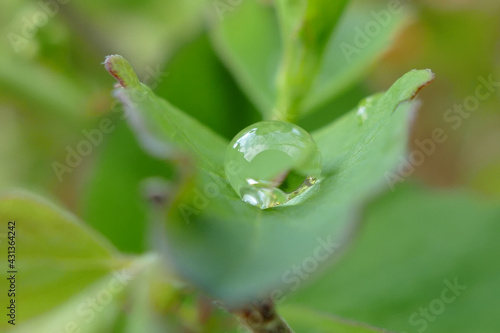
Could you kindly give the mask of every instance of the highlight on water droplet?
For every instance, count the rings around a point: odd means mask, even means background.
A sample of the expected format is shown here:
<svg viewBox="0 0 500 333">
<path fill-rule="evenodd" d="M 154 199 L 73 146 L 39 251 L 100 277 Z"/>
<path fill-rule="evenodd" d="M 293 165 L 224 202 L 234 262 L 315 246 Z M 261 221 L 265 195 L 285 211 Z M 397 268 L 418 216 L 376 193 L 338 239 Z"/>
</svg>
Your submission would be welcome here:
<svg viewBox="0 0 500 333">
<path fill-rule="evenodd" d="M 358 108 L 356 114 L 358 121 L 360 125 L 364 123 L 368 118 L 368 116 L 367 109 L 373 105 L 373 102 L 374 98 L 370 96 L 364 99 L 359 103 Z"/>
<path fill-rule="evenodd" d="M 230 184 L 243 201 L 263 209 L 274 207 L 282 205 L 303 194 L 317 182 L 321 174 L 321 155 L 315 142 L 310 134 L 298 126 L 290 123 L 278 121 L 262 121 L 244 129 L 232 140 L 226 154 L 225 171 Z"/>
</svg>

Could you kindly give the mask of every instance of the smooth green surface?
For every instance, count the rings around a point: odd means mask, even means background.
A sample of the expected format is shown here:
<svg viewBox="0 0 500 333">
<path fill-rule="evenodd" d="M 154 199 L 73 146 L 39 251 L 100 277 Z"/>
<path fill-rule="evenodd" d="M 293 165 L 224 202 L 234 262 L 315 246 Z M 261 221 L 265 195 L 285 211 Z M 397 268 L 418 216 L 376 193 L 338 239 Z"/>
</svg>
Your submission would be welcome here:
<svg viewBox="0 0 500 333">
<path fill-rule="evenodd" d="M 182 158 L 182 151 L 187 151 L 196 161 L 199 167 L 218 176 L 223 176 L 223 162 L 227 141 L 194 119 L 176 108 L 163 99 L 157 97 L 150 88 L 141 83 L 139 85 L 130 73 L 134 71 L 128 62 L 123 62 L 121 56 L 112 56 L 107 58 L 105 65 L 109 72 L 119 80 L 125 86 L 115 89 L 114 93 L 116 98 L 122 102 L 126 111 L 125 116 L 129 123 L 134 129 L 143 148 L 154 156 L 160 159 L 172 158 L 177 159 Z"/>
<path fill-rule="evenodd" d="M 265 118 L 286 118 L 287 105 L 276 107 L 280 66 L 289 67 L 291 72 L 299 70 L 290 64 L 283 65 L 284 43 L 280 37 L 280 24 L 271 6 L 266 6 L 254 1 L 244 2 L 223 18 L 213 30 L 212 35 L 215 49 L 242 88 L 256 105 Z M 297 78 L 296 84 L 300 87 L 311 85 L 303 94 L 304 101 L 299 113 L 307 114 L 317 110 L 321 106 L 344 91 L 365 74 L 373 63 L 386 49 L 398 29 L 405 14 L 401 11 L 390 16 L 386 23 L 380 26 L 380 32 L 368 38 L 368 42 L 362 47 L 355 43 L 358 33 L 356 28 L 364 29 L 368 23 L 377 22 L 367 8 L 354 5 L 348 6 L 332 33 L 325 33 L 335 25 L 336 19 L 327 18 L 330 22 L 321 22 L 314 30 L 314 34 L 322 38 L 308 40 L 310 46 L 316 45 L 324 48 L 322 56 L 318 54 L 319 59 L 308 59 L 311 63 L 316 63 L 320 67 L 310 71 L 303 68 L 301 70 L 305 80 L 312 81 L 306 85 Z M 342 44 L 348 44 L 356 50 L 348 58 L 341 49 Z M 333 2 L 329 7 L 338 14 L 346 1 Z M 291 26 L 297 24 L 297 18 L 291 18 L 289 23 L 282 22 L 285 30 L 289 31 Z M 373 9 L 377 11 L 385 9 L 374 6 Z M 299 7 L 297 15 L 304 14 Z M 290 46 L 291 50 L 298 45 Z M 313 19 L 312 24 L 317 23 Z"/>
<path fill-rule="evenodd" d="M 135 308 L 140 306 L 139 300 L 145 298 L 149 300 L 150 294 L 137 295 L 134 291 L 138 284 L 148 287 L 152 279 L 144 272 L 150 272 L 153 266 L 158 264 L 155 257 L 146 255 L 133 261 L 128 265 L 115 270 L 98 280 L 76 292 L 68 301 L 46 312 L 42 315 L 17 324 L 7 332 L 12 333 L 30 333 L 34 332 L 45 333 L 57 333 L 76 332 L 87 333 L 110 332 L 137 332 L 135 323 Z M 133 304 L 133 310 L 129 320 L 124 327 L 119 328 L 119 318 L 124 308 L 129 304 Z M 149 332 L 161 332 L 153 329 L 155 323 L 143 323 L 143 328 L 147 328 Z M 156 312 L 150 311 L 151 316 L 155 316 Z"/>
<path fill-rule="evenodd" d="M 396 35 L 401 29 L 408 15 L 402 10 L 396 14 L 389 14 L 381 25 L 365 8 L 361 8 L 354 3 L 346 9 L 339 22 L 325 49 L 322 64 L 309 93 L 306 97 L 303 108 L 304 115 L 313 112 L 343 92 L 361 78 L 389 47 Z M 377 34 L 366 35 L 367 27 L 375 25 L 381 28 Z M 387 8 L 379 8 L 375 6 L 371 12 L 387 12 Z M 367 36 L 365 40 L 359 40 L 362 33 Z"/>
<path fill-rule="evenodd" d="M 148 224 L 140 191 L 141 180 L 152 175 L 170 177 L 172 173 L 162 169 L 164 157 L 153 161 L 140 151 L 135 138 L 122 126 L 94 145 L 92 151 L 60 181 L 51 166 L 54 161 L 65 163 L 68 148 L 85 148 L 83 142 L 112 107 L 112 80 L 100 65 L 105 55 L 121 53 L 132 63 L 140 79 L 168 101 L 229 141 L 239 130 L 260 120 L 247 103 L 257 105 L 270 118 L 274 108 L 284 42 L 295 37 L 294 22 L 301 24 L 302 6 L 286 15 L 291 27 L 281 38 L 275 5 L 305 4 L 305 1 L 265 0 L 123 0 L 70 2 L 62 1 L 3 0 L 0 15 L 0 29 L 4 37 L 0 43 L 0 187 L 23 187 L 42 193 L 81 216 L 124 252 L 143 252 L 144 227 Z M 421 111 L 412 120 L 411 142 L 427 140 L 435 129 L 442 128 L 449 139 L 429 154 L 411 177 L 432 186 L 457 185 L 482 191 L 483 199 L 457 190 L 437 192 L 404 187 L 371 205 L 366 216 L 369 223 L 359 236 L 364 246 L 352 245 L 353 252 L 321 279 L 300 278 L 299 285 L 320 285 L 312 292 L 308 287 L 300 294 L 309 307 L 393 330 L 417 333 L 420 327 L 410 325 L 409 317 L 441 296 L 444 279 L 453 280 L 455 274 L 469 288 L 421 332 L 480 333 L 498 332 L 498 227 L 498 204 L 482 202 L 486 197 L 499 201 L 499 87 L 485 88 L 492 94 L 472 112 L 455 111 L 454 123 L 445 117 L 458 104 L 470 104 L 481 87 L 477 77 L 499 81 L 499 0 L 401 2 L 401 7 L 413 11 L 413 16 L 393 15 L 380 32 L 372 32 L 379 21 L 370 10 L 389 10 L 397 1 L 363 1 L 351 1 L 337 24 L 323 54 L 324 61 L 302 103 L 300 126 L 312 132 L 351 111 L 362 98 L 385 89 L 410 68 L 433 68 L 440 80 L 424 92 Z M 213 173 L 208 165 L 199 173 L 198 189 L 179 198 L 169 191 L 166 204 L 176 206 L 183 199 L 196 210 L 188 226 L 199 231 L 200 238 L 182 245 L 183 238 L 172 244 L 172 254 L 191 248 L 203 269 L 182 271 L 205 290 L 218 288 L 216 277 L 227 275 L 257 284 L 260 274 L 275 274 L 275 260 L 289 251 L 296 265 L 310 264 L 316 248 L 302 245 L 293 228 L 279 228 L 288 217 L 276 218 L 273 243 L 278 252 L 253 250 L 269 243 L 254 231 L 271 220 L 266 217 L 246 224 L 245 210 L 233 190 L 223 191 L 237 208 L 224 215 L 228 203 L 212 201 L 217 187 L 227 185 L 222 175 Z M 90 326 L 95 333 L 137 331 L 155 332 L 236 332 L 236 318 L 222 311 L 207 311 L 207 302 L 196 304 L 200 294 L 192 287 L 184 304 L 166 302 L 163 287 L 145 269 L 127 291 L 110 304 Z M 406 127 L 398 125 L 407 106 L 382 127 L 384 145 L 373 145 L 356 129 L 370 121 L 370 114 L 325 130 L 337 131 L 340 125 L 351 135 L 323 133 L 322 149 L 333 149 L 339 156 L 331 155 L 325 167 L 331 177 L 345 180 L 332 199 L 325 193 L 324 206 L 343 205 L 356 196 L 347 189 L 372 185 L 381 171 L 401 160 L 389 152 L 400 148 L 408 135 Z M 22 320 L 31 305 L 42 312 L 39 302 L 52 308 L 25 323 L 24 332 L 69 333 L 61 326 L 75 318 L 75 309 L 110 280 L 99 272 L 89 286 L 87 272 L 78 290 L 67 282 L 57 288 L 72 288 L 64 305 L 56 290 L 54 307 L 51 298 L 27 302 L 19 295 L 18 319 Z M 296 307 L 289 294 L 290 303 L 277 305 L 296 330 L 303 332 L 332 322 L 324 317 Z M 42 256 L 45 245 L 64 240 L 77 246 L 87 228 L 58 229 L 58 223 L 49 233 L 22 229 L 22 233 L 39 232 L 41 237 L 30 237 Z M 42 269 L 19 271 L 19 294 L 38 284 L 43 295 L 48 270 L 56 280 L 66 278 L 48 266 L 60 262 L 52 256 Z M 308 242 L 308 225 L 315 227 L 318 213 L 296 211 L 298 224 Z M 184 160 L 184 153 L 169 188 L 197 167 Z M 8 40 L 12 32 L 27 36 L 25 47 L 18 52 Z M 369 23 L 372 31 L 367 45 L 359 48 L 359 30 L 366 31 Z M 296 285 L 298 275 L 285 272 L 284 292 Z M 349 153 L 356 142 L 364 142 L 352 152 L 371 151 L 369 159 L 358 159 Z M 222 31 L 221 41 L 211 44 L 203 35 Z M 362 51 L 346 58 L 343 42 Z M 324 14 L 343 1 L 323 2 Z M 212 230 L 219 216 L 226 217 L 228 224 Z M 180 142 L 168 137 L 177 151 L 185 150 Z M 206 137 L 194 127 L 187 135 Z M 365 220 L 364 209 L 357 207 L 356 215 Z M 373 180 L 370 173 L 356 164 L 373 167 Z M 238 86 L 253 100 L 242 99 Z M 217 6 L 229 9 L 217 17 Z M 4 228 L 0 232 L 0 250 L 4 243 Z M 74 263 L 84 270 L 88 261 Z M 195 224 L 204 217 L 206 226 Z M 311 27 L 323 23 L 312 19 Z M 352 171 L 345 171 L 343 159 Z M 90 261 L 99 261 L 97 252 Z M 173 56 L 179 45 L 183 50 Z M 262 227 L 262 235 L 271 228 Z M 355 198 L 367 196 L 368 190 Z M 212 15 L 216 20 L 203 20 Z"/>
<path fill-rule="evenodd" d="M 82 209 L 82 217 L 86 222 L 112 242 L 119 250 L 125 253 L 142 253 L 148 250 L 147 233 L 148 226 L 147 221 L 147 208 L 145 195 L 141 184 L 146 178 L 159 176 L 170 177 L 173 169 L 163 161 L 155 159 L 142 150 L 138 144 L 137 140 L 124 120 L 114 116 L 112 120 L 116 127 L 114 131 L 106 136 L 106 142 L 101 145 L 97 154 L 97 158 L 90 171 L 91 178 L 86 184 L 86 193 L 81 203 Z"/>
<path fill-rule="evenodd" d="M 121 292 L 114 294 L 109 299 L 105 298 L 106 302 L 89 304 L 89 297 L 95 298 L 104 290 L 108 290 L 109 283 L 114 283 L 114 277 L 109 275 L 94 283 L 89 287 L 83 288 L 72 294 L 70 298 L 63 304 L 50 310 L 46 309 L 43 316 L 39 316 L 28 321 L 17 322 L 16 326 L 10 326 L 5 333 L 64 333 L 74 331 L 85 333 L 112 332 L 114 323 L 121 310 L 120 302 L 121 298 Z"/>
<path fill-rule="evenodd" d="M 278 24 L 272 7 L 264 5 L 256 1 L 244 1 L 232 12 L 227 14 L 225 18 L 216 25 L 211 33 L 214 47 L 217 52 L 236 80 L 265 118 L 270 118 L 276 99 L 276 78 L 281 55 L 281 43 Z"/>
<path fill-rule="evenodd" d="M 326 313 L 317 312 L 313 310 L 298 306 L 286 305 L 280 308 L 280 313 L 295 332 L 306 333 L 332 333 L 336 332 L 343 333 L 380 333 L 384 332 L 389 333 L 388 331 L 383 330 L 367 326 L 367 325 L 345 320 Z"/>
<path fill-rule="evenodd" d="M 499 236 L 500 232 L 500 204 L 464 191 L 438 191 L 405 185 L 398 187 L 396 191 L 381 198 L 368 207 L 363 227 L 349 252 L 336 266 L 331 268 L 318 280 L 313 281 L 297 294 L 292 294 L 287 302 L 317 309 L 399 332 L 416 332 L 441 333 L 445 332 L 464 333 L 474 332 L 496 333 L 500 324 L 497 308 L 499 296 L 498 285 L 500 270 L 496 257 L 500 250 Z M 455 284 L 455 280 L 467 289 L 458 291 L 460 295 L 448 303 L 442 301 L 442 292 L 449 287 L 445 281 Z M 432 307 L 436 310 L 427 310 L 432 319 L 425 321 L 419 310 Z M 448 290 L 444 295 L 448 298 L 455 296 Z M 444 309 L 440 308 L 439 302 L 446 304 Z"/>
<path fill-rule="evenodd" d="M 242 202 L 228 186 L 225 180 L 219 178 L 219 148 L 222 144 L 217 136 L 212 144 L 209 134 L 200 138 L 197 134 L 207 130 L 198 127 L 189 138 L 183 134 L 188 130 L 180 127 L 185 124 L 189 126 L 200 126 L 145 89 L 147 99 L 129 111 L 144 117 L 143 121 L 152 127 L 134 127 L 139 137 L 152 137 L 161 140 L 160 144 L 169 144 L 173 142 L 195 154 L 202 172 L 198 177 L 195 188 L 187 189 L 175 200 L 176 204 L 169 214 L 166 224 L 166 243 L 170 251 L 169 255 L 175 263 L 183 276 L 213 296 L 230 301 L 236 301 L 249 297 L 255 297 L 271 288 L 283 285 L 282 274 L 318 246 L 318 237 L 327 237 L 339 245 L 343 244 L 354 226 L 357 207 L 371 196 L 381 184 L 386 172 L 396 167 L 399 157 L 405 154 L 408 115 L 403 111 L 393 114 L 400 103 L 412 99 L 421 88 L 433 79 L 431 71 L 421 70 L 408 73 L 395 83 L 386 93 L 381 95 L 366 109 L 367 118 L 361 125 L 355 110 L 330 126 L 313 134 L 324 157 L 323 171 L 326 178 L 311 195 L 309 199 L 299 206 L 274 209 L 263 212 Z M 176 131 L 182 135 L 173 135 L 172 130 Z"/>
<path fill-rule="evenodd" d="M 21 322 L 47 311 L 68 300 L 79 291 L 122 265 L 124 261 L 108 241 L 83 224 L 73 216 L 34 196 L 21 193 L 0 196 L 0 218 L 5 229 L 1 233 L 7 232 L 7 221 L 16 221 L 16 248 L 17 292 L 16 299 L 19 306 L 17 320 Z M 6 233 L 2 234 L 1 245 L 3 253 L 7 253 Z M 1 285 L 6 288 L 6 270 L 1 270 Z M 1 294 L 3 304 L 7 304 L 7 292 Z M 3 320 L 1 326 L 7 323 Z"/>
</svg>

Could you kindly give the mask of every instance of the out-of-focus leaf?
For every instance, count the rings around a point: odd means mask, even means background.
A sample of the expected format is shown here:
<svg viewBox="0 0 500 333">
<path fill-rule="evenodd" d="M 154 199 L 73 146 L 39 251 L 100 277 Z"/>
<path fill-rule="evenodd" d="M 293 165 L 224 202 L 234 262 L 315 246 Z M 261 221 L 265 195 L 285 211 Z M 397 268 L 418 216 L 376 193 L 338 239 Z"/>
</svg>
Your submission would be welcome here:
<svg viewBox="0 0 500 333">
<path fill-rule="evenodd" d="M 476 189 L 484 193 L 496 198 L 500 199 L 500 161 L 498 162 L 489 164 L 481 169 L 478 173 L 474 175 L 470 181 L 471 185 Z"/>
<path fill-rule="evenodd" d="M 83 333 L 111 332 L 116 318 L 121 311 L 120 302 L 122 292 L 113 295 L 103 303 L 97 302 L 94 304 L 88 303 L 91 296 L 95 301 L 97 296 L 108 290 L 109 283 L 114 283 L 115 276 L 109 275 L 89 287 L 76 291 L 78 293 L 66 302 L 46 312 L 41 316 L 31 319 L 27 321 L 19 322 L 6 331 L 9 333 L 30 333 L 34 332 L 47 333 L 77 331 Z"/>
<path fill-rule="evenodd" d="M 53 72 L 42 66 L 34 64 L 0 52 L 0 85 L 2 92 L 7 91 L 12 96 L 16 96 L 23 103 L 28 103 L 33 106 L 34 112 L 40 112 L 42 109 L 68 121 L 74 121 L 81 118 L 85 114 L 86 106 L 85 98 L 89 91 L 83 90 L 81 86 L 77 84 L 63 74 Z"/>
<path fill-rule="evenodd" d="M 284 49 L 278 81 L 277 115 L 281 118 L 295 120 L 301 111 L 301 104 L 308 93 L 320 67 L 326 45 L 348 1 L 344 0 L 337 1 L 321 0 L 279 0 L 277 2 L 278 14 L 281 25 L 282 38 Z"/>
<path fill-rule="evenodd" d="M 15 221 L 15 233 L 16 259 L 13 270 L 17 272 L 16 284 L 17 288 L 16 301 L 18 305 L 17 321 L 21 323 L 35 316 L 52 309 L 71 298 L 75 294 L 112 271 L 121 267 L 126 262 L 106 240 L 91 230 L 70 214 L 64 212 L 40 199 L 30 195 L 18 193 L 3 195 L 0 199 L 0 217 L 3 226 L 1 242 L 2 252 L 7 253 L 10 241 L 7 227 L 9 221 Z M 9 281 L 5 277 L 10 275 L 5 268 L 1 273 L 2 286 Z M 2 293 L 3 304 L 7 304 L 7 293 Z M 4 319 L 1 324 L 7 323 Z"/>
<path fill-rule="evenodd" d="M 142 331 L 146 331 L 151 333 L 180 332 L 185 331 L 181 326 L 185 324 L 179 310 L 183 297 L 171 282 L 167 273 L 156 255 L 150 255 L 146 258 L 150 257 L 149 264 L 145 266 L 128 287 L 124 302 L 129 310 L 128 313 L 122 313 L 123 325 L 122 333 L 134 333 Z"/>
<path fill-rule="evenodd" d="M 216 132 L 230 139 L 243 128 L 258 121 L 260 117 L 247 98 L 241 91 L 212 48 L 208 35 L 204 34 L 182 48 L 172 57 L 164 70 L 164 75 L 157 80 L 152 80 L 151 86 L 157 95 L 166 99 Z"/>
<path fill-rule="evenodd" d="M 406 16 L 404 11 L 390 12 L 386 8 L 382 9 L 375 7 L 370 10 L 363 6 L 354 5 L 348 6 L 326 48 L 321 67 L 311 89 L 304 102 L 303 113 L 306 114 L 313 111 L 341 93 L 365 75 L 370 67 L 389 46 L 395 34 L 403 24 L 403 20 Z M 368 28 L 372 29 L 377 28 L 375 36 L 370 30 L 370 36 L 366 32 Z M 379 16 L 374 16 L 374 12 Z"/>
<path fill-rule="evenodd" d="M 220 56 L 235 78 L 265 118 L 271 117 L 276 98 L 276 79 L 281 53 L 281 44 L 278 25 L 272 8 L 256 1 L 244 1 L 232 12 L 228 12 L 212 30 L 212 38 L 214 45 Z"/>
<path fill-rule="evenodd" d="M 125 307 L 127 294 L 133 289 L 133 285 L 139 283 L 148 287 L 150 280 L 143 272 L 148 270 L 153 265 L 158 264 L 152 256 L 145 256 L 132 261 L 128 266 L 115 271 L 107 275 L 81 290 L 76 291 L 68 301 L 46 312 L 42 315 L 12 326 L 8 333 L 30 333 L 34 332 L 45 333 L 74 332 L 89 333 L 112 332 L 137 332 L 129 330 L 132 326 L 128 322 L 124 327 L 119 326 L 119 318 Z M 154 331 L 150 328 L 154 327 L 152 323 L 144 323 L 143 328 L 151 332 L 159 332 L 158 330 Z M 134 296 L 131 302 L 134 306 L 137 300 Z M 145 294 L 146 298 L 151 295 Z"/>
<path fill-rule="evenodd" d="M 344 12 L 332 34 L 321 34 L 321 43 L 316 40 L 317 44 L 325 48 L 317 69 L 310 71 L 307 75 L 315 74 L 311 77 L 310 88 L 297 77 L 297 81 L 300 89 L 304 89 L 304 100 L 300 108 L 298 116 L 302 116 L 313 112 L 344 91 L 362 77 L 377 58 L 386 48 L 399 27 L 405 14 L 402 10 L 386 13 L 388 9 L 375 6 L 366 7 L 353 4 Z M 265 118 L 271 118 L 274 113 L 283 114 L 287 112 L 286 105 L 276 109 L 278 76 L 280 61 L 284 51 L 283 43 L 280 38 L 279 26 L 271 7 L 260 4 L 255 0 L 241 3 L 233 12 L 226 12 L 224 17 L 214 29 L 212 35 L 215 47 L 219 55 L 246 93 L 259 109 Z M 327 31 L 336 21 L 334 16 L 328 24 L 322 25 L 318 31 Z M 366 26 L 379 28 L 377 34 L 366 35 Z M 330 5 L 333 11 L 340 10 L 345 1 Z M 295 21 L 292 18 L 291 23 L 284 23 L 285 26 L 292 26 Z M 306 71 L 305 68 L 293 68 L 289 71 L 297 70 Z M 294 29 L 282 27 L 288 31 Z"/>
<path fill-rule="evenodd" d="M 424 331 L 430 333 L 453 332 L 460 333 L 477 332 L 492 333 L 497 332 L 500 322 L 496 309 L 500 295 L 498 287 L 500 268 L 493 259 L 494 254 L 500 251 L 498 236 L 500 232 L 500 204 L 462 191 L 438 191 L 407 185 L 398 187 L 396 191 L 382 198 L 369 206 L 366 214 L 365 225 L 352 249 L 339 263 L 321 278 L 291 297 L 287 302 L 299 304 L 345 317 L 401 332 L 413 332 Z"/>
<path fill-rule="evenodd" d="M 291 305 L 286 305 L 280 308 L 280 312 L 293 329 L 295 332 L 308 333 L 331 333 L 335 332 L 350 333 L 389 333 L 386 331 L 371 327 L 367 325 L 345 320 L 337 317 L 302 307 L 298 307 Z"/>
<path fill-rule="evenodd" d="M 24 178 L 27 173 L 28 167 L 31 157 L 28 153 L 27 145 L 22 139 L 22 129 L 19 123 L 19 117 L 14 110 L 7 107 L 0 106 L 0 133 L 2 133 L 2 140 L 0 143 L 0 155 L 2 159 L 2 162 L 0 166 L 0 187 L 5 188 L 9 186 L 12 186 Z"/>
<path fill-rule="evenodd" d="M 409 72 L 401 78 L 385 93 L 371 98 L 370 103 L 364 103 L 361 118 L 358 110 L 354 110 L 335 123 L 313 134 L 323 155 L 323 180 L 309 192 L 309 197 L 299 205 L 262 210 L 243 203 L 229 187 L 222 181 L 200 175 L 197 186 L 185 192 L 168 215 L 166 223 L 166 243 L 170 251 L 169 256 L 183 276 L 215 297 L 229 302 L 261 296 L 275 288 L 282 288 L 293 268 L 325 247 L 328 254 L 336 253 L 339 246 L 345 243 L 354 227 L 359 206 L 376 193 L 383 183 L 386 173 L 396 167 L 405 153 L 409 105 L 394 113 L 399 104 L 412 99 L 420 89 L 433 79 L 433 74 L 427 70 Z M 284 293 L 290 289 L 279 289 Z"/>
</svg>

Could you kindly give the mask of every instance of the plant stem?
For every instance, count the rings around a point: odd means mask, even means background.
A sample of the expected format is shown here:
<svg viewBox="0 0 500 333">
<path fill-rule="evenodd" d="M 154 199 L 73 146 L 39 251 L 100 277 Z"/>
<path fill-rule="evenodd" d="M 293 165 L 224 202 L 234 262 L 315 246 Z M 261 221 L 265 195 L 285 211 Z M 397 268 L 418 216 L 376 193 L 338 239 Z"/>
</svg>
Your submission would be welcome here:
<svg viewBox="0 0 500 333">
<path fill-rule="evenodd" d="M 239 310 L 232 312 L 240 318 L 247 328 L 251 330 L 254 333 L 294 333 L 293 331 L 281 316 L 276 311 L 274 304 L 269 300 L 256 302 L 246 306 Z"/>
</svg>

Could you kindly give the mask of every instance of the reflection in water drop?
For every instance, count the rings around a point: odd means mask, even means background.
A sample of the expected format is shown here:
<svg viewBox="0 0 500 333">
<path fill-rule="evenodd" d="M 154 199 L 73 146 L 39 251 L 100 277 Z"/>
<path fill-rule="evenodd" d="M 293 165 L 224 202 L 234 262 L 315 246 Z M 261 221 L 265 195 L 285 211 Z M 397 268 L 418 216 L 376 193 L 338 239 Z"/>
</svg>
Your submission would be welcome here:
<svg viewBox="0 0 500 333">
<path fill-rule="evenodd" d="M 245 202 L 263 209 L 278 206 L 298 197 L 318 182 L 321 171 L 321 156 L 316 144 L 310 135 L 300 127 L 289 123 L 277 121 L 263 121 L 250 126 L 239 133 L 232 141 L 226 154 L 225 169 L 227 177 L 232 187 Z"/>
<path fill-rule="evenodd" d="M 361 125 L 368 119 L 368 115 L 367 110 L 368 108 L 372 107 L 374 99 L 373 97 L 367 97 L 360 102 L 358 106 L 358 109 L 356 113 L 357 118 L 360 125 Z"/>
<path fill-rule="evenodd" d="M 357 111 L 356 115 L 359 123 L 362 124 L 366 121 L 368 117 L 366 111 L 366 107 L 364 106 L 360 106 Z"/>
</svg>

